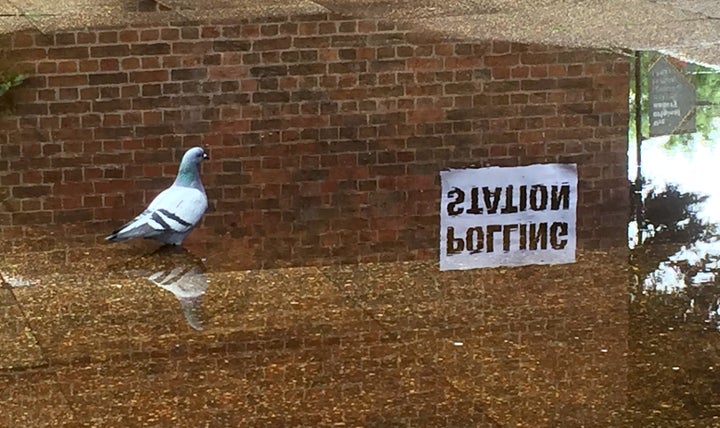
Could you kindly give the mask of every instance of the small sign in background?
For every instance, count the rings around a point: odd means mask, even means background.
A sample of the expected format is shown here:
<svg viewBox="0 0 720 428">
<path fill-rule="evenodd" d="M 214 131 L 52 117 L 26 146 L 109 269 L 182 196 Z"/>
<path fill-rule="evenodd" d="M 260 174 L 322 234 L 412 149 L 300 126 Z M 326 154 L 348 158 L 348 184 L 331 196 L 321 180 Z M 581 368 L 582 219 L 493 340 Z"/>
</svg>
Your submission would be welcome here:
<svg viewBox="0 0 720 428">
<path fill-rule="evenodd" d="M 695 119 L 696 93 L 694 86 L 664 57 L 660 57 L 651 67 L 649 73 L 649 104 L 650 136 L 670 135 L 696 132 L 696 127 Z"/>
</svg>

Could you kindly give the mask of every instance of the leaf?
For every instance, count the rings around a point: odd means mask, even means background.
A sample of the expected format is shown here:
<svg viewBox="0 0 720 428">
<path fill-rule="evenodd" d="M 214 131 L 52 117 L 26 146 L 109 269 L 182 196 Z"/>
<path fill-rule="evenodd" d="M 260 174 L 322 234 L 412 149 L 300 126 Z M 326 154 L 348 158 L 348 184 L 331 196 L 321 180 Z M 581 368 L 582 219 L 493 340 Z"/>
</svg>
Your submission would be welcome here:
<svg viewBox="0 0 720 428">
<path fill-rule="evenodd" d="M 10 88 L 11 87 L 9 83 L 7 82 L 4 82 L 0 83 L 0 96 L 4 95 Z"/>
<path fill-rule="evenodd" d="M 11 81 L 11 86 L 17 86 L 23 83 L 26 78 L 27 77 L 23 74 L 17 74 Z"/>
</svg>

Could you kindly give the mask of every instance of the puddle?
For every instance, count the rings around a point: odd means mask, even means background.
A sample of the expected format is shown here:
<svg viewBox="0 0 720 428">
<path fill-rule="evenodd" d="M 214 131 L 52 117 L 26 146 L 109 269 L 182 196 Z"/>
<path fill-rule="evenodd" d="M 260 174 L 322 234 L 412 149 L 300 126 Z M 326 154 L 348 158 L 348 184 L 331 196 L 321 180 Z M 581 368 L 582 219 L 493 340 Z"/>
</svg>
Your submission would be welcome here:
<svg viewBox="0 0 720 428">
<path fill-rule="evenodd" d="M 628 321 L 625 252 L 579 251 L 577 264 L 440 272 L 437 261 L 359 264 L 247 270 L 237 252 L 199 246 L 182 249 L 161 249 L 143 242 L 113 247 L 60 242 L 55 247 L 2 254 L 5 269 L 29 285 L 1 289 L 8 297 L 3 323 L 14 326 L 1 348 L 0 387 L 10 395 L 8 418 L 57 422 L 71 416 L 104 427 L 121 423 L 115 413 L 102 411 L 111 405 L 159 425 L 191 424 L 206 417 L 196 409 L 213 409 L 223 426 L 275 425 L 321 426 L 345 420 L 364 426 L 485 426 L 522 425 L 531 419 L 550 427 L 561 421 L 614 421 L 625 400 Z M 269 415 L 285 415 L 281 421 Z"/>
<path fill-rule="evenodd" d="M 159 250 L 147 256 L 132 260 L 126 268 L 128 277 L 141 277 L 147 279 L 155 285 L 173 294 L 178 301 L 188 325 L 197 330 L 203 330 L 202 300 L 208 288 L 209 281 L 206 274 L 207 268 L 201 260 L 185 249 L 170 247 L 161 247 Z"/>
<path fill-rule="evenodd" d="M 720 278 L 720 191 L 717 185 L 720 175 L 717 165 L 720 160 L 720 111 L 718 107 L 720 84 L 720 74 L 715 70 L 670 59 L 671 63 L 696 87 L 698 105 L 695 116 L 697 132 L 649 138 L 642 143 L 642 164 L 644 209 L 640 220 L 635 216 L 629 227 L 631 262 L 634 272 L 630 290 L 630 389 L 633 393 L 627 415 L 635 424 L 674 425 L 680 421 L 707 426 L 715 425 L 720 414 L 720 401 L 715 398 L 720 387 L 716 374 L 720 361 Z M 635 180 L 635 168 L 631 165 L 630 179 Z M 631 163 L 636 161 L 632 148 L 630 152 Z"/>
<path fill-rule="evenodd" d="M 720 121 L 705 113 L 695 119 L 701 134 L 647 139 L 642 146 L 644 212 L 630 225 L 629 246 L 605 251 L 578 250 L 575 264 L 441 272 L 435 260 L 278 268 L 275 260 L 267 260 L 272 269 L 250 270 L 254 255 L 241 239 L 228 237 L 220 244 L 192 243 L 184 249 L 160 249 L 145 242 L 101 246 L 42 235 L 1 254 L 3 286 L 0 290 L 0 385 L 10 407 L 4 418 L 52 424 L 74 419 L 100 426 L 118 426 L 131 416 L 137 425 L 192 426 L 211 417 L 217 426 L 638 426 L 713 425 L 720 416 L 720 382 L 716 380 L 720 365 L 720 191 L 716 185 L 720 176 Z M 720 93 L 708 77 L 701 95 Z M 706 72 L 699 67 L 686 67 L 693 72 Z"/>
</svg>

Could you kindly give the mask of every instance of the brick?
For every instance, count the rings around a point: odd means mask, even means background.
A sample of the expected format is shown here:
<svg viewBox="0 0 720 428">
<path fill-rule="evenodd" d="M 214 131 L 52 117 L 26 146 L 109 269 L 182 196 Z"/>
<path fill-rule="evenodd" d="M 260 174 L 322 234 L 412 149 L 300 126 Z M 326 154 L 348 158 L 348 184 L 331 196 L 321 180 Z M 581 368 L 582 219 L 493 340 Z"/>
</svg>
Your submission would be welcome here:
<svg viewBox="0 0 720 428">
<path fill-rule="evenodd" d="M 281 91 L 271 91 L 267 92 L 255 92 L 252 97 L 252 102 L 257 103 L 285 103 L 290 101 L 290 96 L 287 92 Z"/>
<path fill-rule="evenodd" d="M 79 93 L 78 89 L 74 87 L 69 87 L 71 88 L 60 88 L 58 92 L 58 99 L 63 100 L 69 100 L 78 99 L 79 97 Z"/>
<path fill-rule="evenodd" d="M 146 30 L 141 30 L 139 33 L 139 40 L 142 41 L 154 41 L 159 40 L 160 36 L 160 32 L 159 29 L 144 29 Z"/>
<path fill-rule="evenodd" d="M 99 70 L 102 71 L 118 71 L 120 68 L 120 62 L 115 58 L 103 58 L 99 60 Z"/>
<path fill-rule="evenodd" d="M 294 37 L 292 40 L 292 47 L 302 49 L 317 48 L 326 48 L 331 46 L 330 39 L 331 38 L 318 36 L 312 37 Z"/>
<path fill-rule="evenodd" d="M 250 68 L 250 75 L 256 77 L 281 76 L 288 75 L 288 67 L 284 65 L 274 65 L 272 66 L 258 66 Z"/>
<path fill-rule="evenodd" d="M 94 58 L 113 57 L 122 57 L 130 55 L 130 46 L 125 44 L 119 44 L 117 45 L 110 45 L 94 46 L 90 47 L 90 56 Z"/>
<path fill-rule="evenodd" d="M 89 51 L 88 47 L 80 46 L 74 47 L 48 48 L 47 57 L 51 59 L 84 59 L 89 57 Z"/>
<path fill-rule="evenodd" d="M 172 80 L 202 80 L 207 78 L 207 68 L 204 67 L 200 68 L 175 69 L 171 71 L 171 76 Z"/>
<path fill-rule="evenodd" d="M 126 110 L 132 107 L 131 101 L 128 99 L 115 99 L 113 100 L 96 100 L 92 101 L 92 112 L 98 112 L 105 113 L 120 110 Z"/>
<path fill-rule="evenodd" d="M 503 54 L 505 55 L 488 56 L 484 57 L 483 60 L 484 64 L 489 67 L 502 66 L 504 67 L 516 65 L 520 63 L 520 56 L 517 54 Z M 523 62 L 524 65 L 529 63 L 534 64 L 534 62 Z"/>
<path fill-rule="evenodd" d="M 367 71 L 376 73 L 394 71 L 402 71 L 406 69 L 406 60 L 379 60 L 375 61 L 371 61 Z"/>
<path fill-rule="evenodd" d="M 96 43 L 97 39 L 97 33 L 92 31 L 79 31 L 77 34 L 77 44 L 92 44 Z"/>
<path fill-rule="evenodd" d="M 180 35 L 181 39 L 187 40 L 188 39 L 192 40 L 197 39 L 200 37 L 200 33 L 199 28 L 195 27 L 188 26 L 184 26 L 180 28 Z"/>
<path fill-rule="evenodd" d="M 83 208 L 81 209 L 75 209 L 58 211 L 55 215 L 55 222 L 58 224 L 75 223 L 86 222 L 90 221 L 94 219 L 94 213 L 93 209 L 89 208 Z"/>
<path fill-rule="evenodd" d="M 541 52 L 525 52 L 520 55 L 521 61 L 524 64 L 531 64 L 529 65 L 538 64 L 544 64 L 544 65 L 556 63 L 557 57 L 557 53 Z"/>
<path fill-rule="evenodd" d="M 523 80 L 521 83 L 521 89 L 525 91 L 550 90 L 558 88 L 558 83 L 557 79 L 535 79 L 533 80 Z"/>
<path fill-rule="evenodd" d="M 38 73 L 47 74 L 51 74 L 56 73 L 57 69 L 57 62 L 53 61 L 42 61 L 44 62 L 39 62 L 37 65 L 37 71 Z"/>
<path fill-rule="evenodd" d="M 334 74 L 361 73 L 367 71 L 367 63 L 363 61 L 348 61 L 346 62 L 332 63 L 328 65 L 328 72 Z"/>
<path fill-rule="evenodd" d="M 403 123 L 405 120 L 405 112 L 394 112 L 392 113 L 388 113 L 374 114 L 370 115 L 370 124 L 394 124 Z"/>
<path fill-rule="evenodd" d="M 135 83 L 160 82 L 168 80 L 169 76 L 168 70 L 149 70 L 147 71 L 136 71 L 130 72 L 129 78 L 130 77 L 129 81 Z"/>
<path fill-rule="evenodd" d="M 51 114 L 77 114 L 91 111 L 89 102 L 59 102 L 57 103 L 51 103 L 49 109 Z"/>
<path fill-rule="evenodd" d="M 18 62 L 23 61 L 30 61 L 46 59 L 47 57 L 47 52 L 42 48 L 25 48 L 13 52 L 13 59 Z"/>
<path fill-rule="evenodd" d="M 584 77 L 582 78 L 566 78 L 558 79 L 557 84 L 558 88 L 563 89 L 593 89 L 593 79 L 590 77 Z"/>
<path fill-rule="evenodd" d="M 130 53 L 134 56 L 159 55 L 169 54 L 171 50 L 171 45 L 168 43 L 155 43 L 151 44 L 135 44 L 131 45 Z"/>
<path fill-rule="evenodd" d="M 20 48 L 25 48 L 30 47 L 34 45 L 34 39 L 32 35 L 28 33 L 22 32 L 16 32 L 13 36 L 12 46 L 17 49 Z"/>
<path fill-rule="evenodd" d="M 468 82 L 464 83 L 449 83 L 444 85 L 444 90 L 445 94 L 464 94 L 473 93 L 477 91 L 477 85 L 473 82 Z M 507 91 L 518 90 L 520 86 L 518 82 L 514 82 L 506 82 L 506 87 L 502 87 L 503 91 Z M 498 92 L 498 88 L 491 85 L 496 82 L 485 83 L 485 88 L 490 92 Z"/>
<path fill-rule="evenodd" d="M 154 55 L 152 56 L 145 56 L 140 58 L 141 64 L 141 68 L 146 69 L 151 69 L 166 68 L 162 66 L 160 61 L 160 57 Z"/>
<path fill-rule="evenodd" d="M 322 63 L 318 63 L 314 64 L 300 64 L 292 65 L 287 68 L 287 73 L 294 75 L 321 75 L 326 73 L 326 65 Z M 329 65 L 332 66 L 333 64 Z"/>
<path fill-rule="evenodd" d="M 52 87 L 79 86 L 83 86 L 88 84 L 88 76 L 85 74 L 75 74 L 77 75 L 61 76 L 50 76 L 47 81 L 48 85 Z"/>
<path fill-rule="evenodd" d="M 88 84 L 92 86 L 101 85 L 128 83 L 128 74 L 125 72 L 119 72 L 117 73 L 94 73 L 88 75 Z"/>
<path fill-rule="evenodd" d="M 595 53 L 590 50 L 566 50 L 568 51 L 559 52 L 557 55 L 557 61 L 560 63 L 581 63 L 592 62 L 594 59 Z"/>
<path fill-rule="evenodd" d="M 292 37 L 278 37 L 280 38 L 262 39 L 254 40 L 252 43 L 252 51 L 263 51 L 278 50 L 289 49 L 292 45 Z"/>
<path fill-rule="evenodd" d="M 215 52 L 238 52 L 249 51 L 252 46 L 252 42 L 245 40 L 218 40 L 214 41 L 212 47 Z"/>
<path fill-rule="evenodd" d="M 177 28 L 164 28 L 160 29 L 160 40 L 162 40 L 171 41 L 180 39 L 180 30 Z"/>
<path fill-rule="evenodd" d="M 21 186 L 17 186 L 12 188 L 12 196 L 16 198 L 37 198 L 48 195 L 51 190 L 51 186 L 47 185 L 25 185 Z M 24 177 L 23 182 L 28 182 Z"/>
<path fill-rule="evenodd" d="M 53 213 L 50 211 L 35 211 L 33 212 L 16 212 L 12 213 L 12 225 L 46 225 L 52 223 Z"/>
</svg>

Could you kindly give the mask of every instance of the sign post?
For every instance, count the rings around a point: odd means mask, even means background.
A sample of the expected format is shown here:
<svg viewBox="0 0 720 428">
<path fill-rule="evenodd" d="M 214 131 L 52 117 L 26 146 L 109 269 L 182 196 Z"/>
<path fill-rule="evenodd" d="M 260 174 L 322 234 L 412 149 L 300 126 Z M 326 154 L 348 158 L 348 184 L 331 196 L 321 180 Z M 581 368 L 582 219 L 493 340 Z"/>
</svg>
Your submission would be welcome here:
<svg viewBox="0 0 720 428">
<path fill-rule="evenodd" d="M 649 73 L 649 99 L 650 121 L 650 136 L 669 135 L 696 132 L 695 115 L 696 96 L 695 89 L 672 64 L 661 56 L 651 67 Z"/>
</svg>

